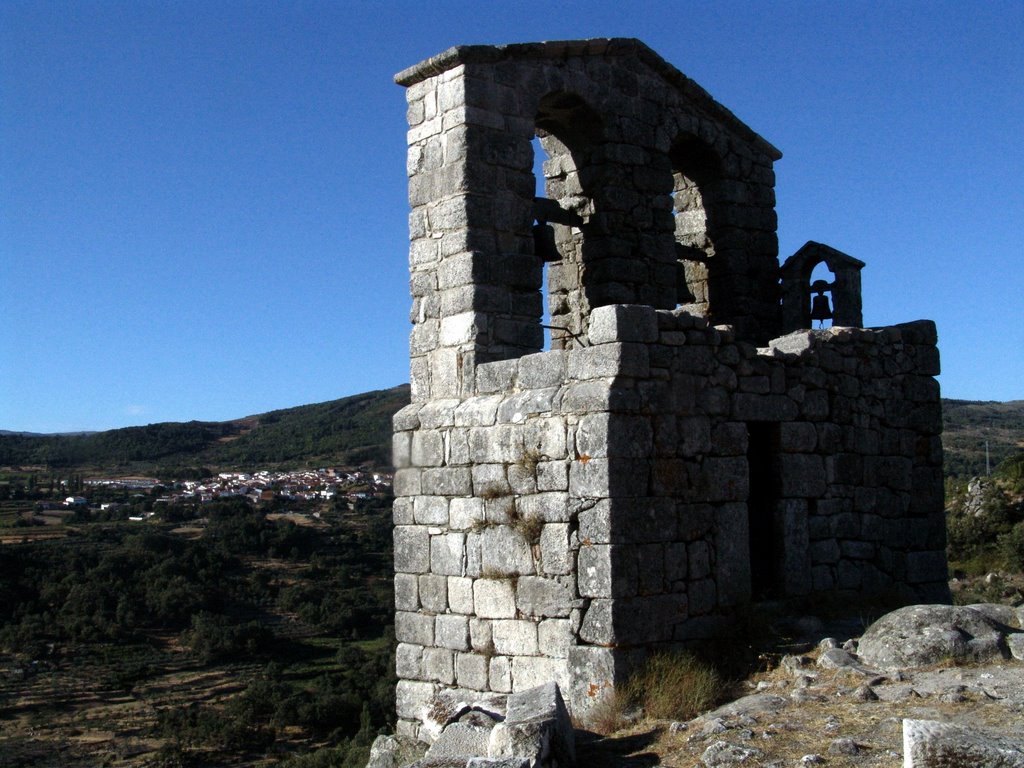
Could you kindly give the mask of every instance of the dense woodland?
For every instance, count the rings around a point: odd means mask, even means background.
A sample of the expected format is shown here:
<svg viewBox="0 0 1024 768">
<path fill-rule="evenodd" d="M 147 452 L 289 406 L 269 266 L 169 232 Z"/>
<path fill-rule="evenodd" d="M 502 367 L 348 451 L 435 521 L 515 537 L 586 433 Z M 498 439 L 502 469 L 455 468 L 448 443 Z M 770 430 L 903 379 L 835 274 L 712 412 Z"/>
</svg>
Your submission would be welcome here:
<svg viewBox="0 0 1024 768">
<path fill-rule="evenodd" d="M 974 478 L 970 482 L 948 483 L 947 531 L 948 547 L 951 570 L 968 575 L 981 575 L 991 572 L 1005 571 L 1019 573 L 1024 571 L 1024 452 L 1020 452 L 1002 461 L 990 476 Z"/>
<path fill-rule="evenodd" d="M 83 511 L 63 526 L 64 537 L 32 540 L 35 531 L 8 516 L 0 533 L 27 533 L 24 542 L 3 544 L 0 574 L 0 766 L 119 764 L 117 750 L 127 739 L 141 745 L 134 766 L 251 765 L 271 758 L 295 765 L 364 766 L 370 742 L 393 718 L 393 652 L 389 498 L 360 502 L 355 509 L 323 509 L 316 525 L 297 525 L 237 498 L 171 510 L 144 523 L 100 520 Z M 98 699 L 83 714 L 124 699 L 145 707 L 147 713 L 131 731 L 88 747 L 72 743 L 60 732 L 47 739 L 40 723 L 58 721 L 80 685 Z M 231 681 L 230 697 L 168 696 L 170 671 L 195 675 L 217 674 Z M 124 729 L 120 714 L 99 731 Z M 33 690 L 48 692 L 33 705 Z"/>
</svg>

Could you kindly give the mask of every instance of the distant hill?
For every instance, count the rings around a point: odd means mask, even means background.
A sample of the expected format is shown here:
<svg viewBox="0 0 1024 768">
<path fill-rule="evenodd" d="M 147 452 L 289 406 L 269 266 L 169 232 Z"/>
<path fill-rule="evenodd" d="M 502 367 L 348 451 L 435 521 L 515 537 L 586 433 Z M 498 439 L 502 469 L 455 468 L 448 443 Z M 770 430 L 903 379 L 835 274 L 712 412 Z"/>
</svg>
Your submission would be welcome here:
<svg viewBox="0 0 1024 768">
<path fill-rule="evenodd" d="M 986 441 L 988 445 L 991 468 L 995 468 L 1000 462 L 1012 454 L 1024 451 L 1024 400 L 1004 402 L 943 399 L 945 466 L 945 475 L 964 478 L 985 474 L 986 464 Z"/>
<path fill-rule="evenodd" d="M 205 466 L 223 468 L 371 464 L 381 468 L 390 465 L 391 415 L 410 401 L 408 384 L 389 389 L 369 392 L 328 402 L 279 410 L 226 422 L 161 423 L 78 435 L 32 435 L 21 433 L 0 434 L 0 466 L 25 466 L 117 472 L 131 470 Z"/>
<path fill-rule="evenodd" d="M 391 416 L 410 401 L 408 384 L 389 389 L 369 392 L 337 400 L 275 411 L 226 422 L 163 423 L 80 435 L 30 435 L 23 433 L 0 433 L 0 466 L 37 466 L 55 469 L 85 469 L 114 472 L 145 469 L 191 467 L 228 468 L 285 467 L 370 464 L 381 468 L 390 465 Z M 1024 400 L 1003 403 L 944 399 L 946 474 L 961 478 L 985 473 L 985 442 L 988 440 L 992 468 L 1009 455 L 1024 449 Z"/>
</svg>

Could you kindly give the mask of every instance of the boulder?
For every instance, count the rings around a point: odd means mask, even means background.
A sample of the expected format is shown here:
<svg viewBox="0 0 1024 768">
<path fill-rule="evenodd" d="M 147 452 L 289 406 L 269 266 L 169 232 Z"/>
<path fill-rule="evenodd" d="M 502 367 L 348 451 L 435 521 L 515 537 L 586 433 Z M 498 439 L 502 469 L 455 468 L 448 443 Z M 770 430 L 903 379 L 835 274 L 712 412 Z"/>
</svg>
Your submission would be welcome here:
<svg viewBox="0 0 1024 768">
<path fill-rule="evenodd" d="M 926 666 L 948 659 L 961 659 L 979 661 L 1009 657 L 1005 637 L 1018 631 L 973 608 L 962 606 L 934 605 L 912 605 L 897 610 L 883 617 L 868 627 L 858 643 L 858 656 L 865 663 L 887 668 L 902 667 L 914 668 Z"/>
<path fill-rule="evenodd" d="M 904 719 L 903 724 L 904 768 L 952 768 L 958 766 L 984 766 L 988 768 L 1024 768 L 1024 740 L 1005 737 L 984 732 L 974 727 L 966 727 L 933 721 Z"/>
<path fill-rule="evenodd" d="M 1019 629 L 1024 627 L 1024 608 L 1020 607 L 1015 608 L 1009 605 L 984 603 L 966 606 L 982 613 L 992 620 L 1013 628 Z"/>
</svg>

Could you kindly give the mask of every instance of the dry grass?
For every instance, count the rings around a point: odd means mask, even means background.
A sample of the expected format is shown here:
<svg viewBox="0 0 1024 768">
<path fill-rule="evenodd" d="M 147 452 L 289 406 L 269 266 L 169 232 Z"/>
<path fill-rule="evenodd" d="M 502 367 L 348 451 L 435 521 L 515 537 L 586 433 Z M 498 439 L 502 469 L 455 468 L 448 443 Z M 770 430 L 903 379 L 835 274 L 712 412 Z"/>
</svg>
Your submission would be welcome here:
<svg viewBox="0 0 1024 768">
<path fill-rule="evenodd" d="M 624 694 L 609 687 L 599 702 L 592 707 L 587 714 L 585 725 L 591 730 L 602 735 L 609 735 L 627 727 L 629 721 L 626 715 L 629 705 L 628 697 Z"/>
<path fill-rule="evenodd" d="M 631 701 L 610 697 L 595 713 L 591 728 L 604 736 L 589 747 L 599 754 L 621 745 L 619 753 L 606 755 L 608 766 L 636 768 L 659 765 L 675 768 L 695 768 L 702 765 L 701 754 L 718 740 L 756 750 L 758 754 L 744 765 L 800 765 L 804 755 L 821 755 L 831 768 L 899 768 L 902 764 L 902 718 L 933 719 L 1010 734 L 1016 726 L 1020 710 L 998 695 L 987 694 L 974 687 L 953 701 L 915 680 L 876 678 L 874 682 L 883 700 L 865 700 L 855 695 L 856 689 L 870 679 L 849 670 L 826 670 L 816 666 L 817 651 L 806 655 L 811 684 L 802 691 L 804 697 L 775 712 L 755 712 L 752 717 L 739 714 L 717 714 L 712 718 L 699 717 L 720 702 L 712 701 L 692 718 L 658 718 L 646 708 L 640 721 L 630 714 Z M 789 699 L 799 686 L 791 672 L 778 667 L 755 674 L 736 684 L 729 699 L 760 691 Z M 639 687 L 646 676 L 675 675 L 675 670 L 653 661 L 629 683 Z M 829 750 L 839 737 L 853 741 L 858 747 L 854 755 Z M 681 684 L 654 679 L 654 689 L 668 690 Z M 965 667 L 954 667 L 948 677 L 955 684 Z M 667 720 L 681 721 L 681 727 L 668 728 Z M 932 672 L 946 668 L 940 664 L 931 668 Z M 892 691 L 907 689 L 895 697 Z"/>
<path fill-rule="evenodd" d="M 649 658 L 643 668 L 631 678 L 626 687 L 627 698 L 641 706 L 647 718 L 662 720 L 687 720 L 708 709 L 720 699 L 726 687 L 726 683 L 714 668 L 691 654 L 684 653 L 660 653 Z"/>
<path fill-rule="evenodd" d="M 537 449 L 526 449 L 515 463 L 536 479 L 537 467 L 539 463 L 544 457 Z"/>
</svg>

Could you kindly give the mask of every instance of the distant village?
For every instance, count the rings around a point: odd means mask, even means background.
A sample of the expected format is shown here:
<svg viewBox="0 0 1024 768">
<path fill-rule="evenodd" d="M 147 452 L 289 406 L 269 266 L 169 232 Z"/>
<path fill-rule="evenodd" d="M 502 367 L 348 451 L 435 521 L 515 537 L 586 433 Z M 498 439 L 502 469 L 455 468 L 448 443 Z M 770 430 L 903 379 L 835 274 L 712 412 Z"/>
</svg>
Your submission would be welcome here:
<svg viewBox="0 0 1024 768">
<path fill-rule="evenodd" d="M 83 495 L 66 496 L 62 506 L 66 508 L 90 507 L 93 494 L 107 496 L 109 491 L 134 491 L 140 494 L 152 494 L 160 488 L 165 491 L 152 501 L 154 505 L 200 504 L 239 496 L 253 504 L 272 503 L 279 500 L 287 502 L 347 501 L 351 502 L 389 495 L 391 491 L 392 477 L 390 473 L 344 468 L 322 468 L 314 470 L 237 472 L 223 472 L 213 477 L 200 480 L 176 480 L 169 484 L 150 477 L 88 478 L 82 481 Z M 119 506 L 115 501 L 96 505 L 101 510 L 108 511 Z"/>
</svg>

